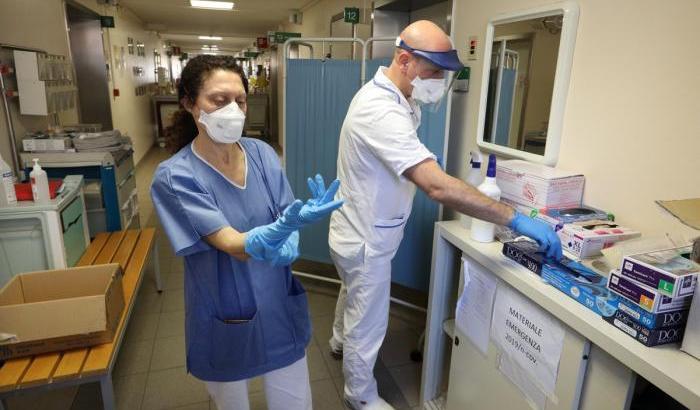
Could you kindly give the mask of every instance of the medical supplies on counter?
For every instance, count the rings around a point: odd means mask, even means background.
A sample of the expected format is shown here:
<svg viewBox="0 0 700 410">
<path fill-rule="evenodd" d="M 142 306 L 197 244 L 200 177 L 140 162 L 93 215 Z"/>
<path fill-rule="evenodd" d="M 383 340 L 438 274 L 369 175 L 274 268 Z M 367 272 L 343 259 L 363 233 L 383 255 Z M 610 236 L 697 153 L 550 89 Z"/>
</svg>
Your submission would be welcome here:
<svg viewBox="0 0 700 410">
<path fill-rule="evenodd" d="M 502 198 L 527 206 L 538 209 L 545 208 L 563 208 L 580 206 L 582 201 L 584 184 L 584 176 L 580 174 L 564 171 L 543 165 L 520 160 L 508 160 L 499 162 L 498 167 L 498 184 L 502 192 Z"/>
<path fill-rule="evenodd" d="M 691 246 L 680 248 L 668 249 L 645 253 L 625 256 L 619 274 L 656 289 L 661 293 L 669 297 L 680 297 L 694 294 L 698 276 L 700 272 L 700 264 L 699 264 L 682 255 L 689 255 L 692 250 Z"/>
<path fill-rule="evenodd" d="M 675 282 L 673 287 L 659 281 L 654 288 L 629 277 L 627 273 L 622 274 L 622 269 L 611 271 L 608 277 L 578 262 L 565 257 L 559 262 L 548 260 L 538 251 L 538 244 L 528 240 L 519 240 L 504 243 L 502 254 L 538 274 L 546 282 L 601 316 L 604 320 L 644 345 L 651 347 L 666 344 L 680 342 L 683 338 L 685 328 L 690 316 L 688 311 L 693 295 L 673 298 L 666 296 L 670 292 L 677 293 Z M 671 266 L 688 265 L 683 261 L 677 261 L 671 253 L 674 250 L 676 255 L 683 255 L 688 247 L 671 250 L 664 250 L 650 253 L 659 258 L 659 252 L 668 260 L 676 260 Z M 649 264 L 662 271 L 657 273 L 667 275 L 669 264 L 660 263 Z M 631 260 L 638 261 L 641 257 L 636 254 L 624 259 L 623 265 Z M 667 269 L 659 269 L 662 265 Z M 649 283 L 651 279 L 643 279 Z"/>
<path fill-rule="evenodd" d="M 641 236 L 641 233 L 606 220 L 590 220 L 588 221 L 569 223 L 565 224 L 557 233 L 562 243 L 562 248 L 578 258 L 585 258 L 600 255 L 602 249 L 612 246 L 616 242 Z"/>
<path fill-rule="evenodd" d="M 130 148 L 132 144 L 131 139 L 127 136 L 121 134 L 119 130 L 113 130 L 98 132 L 85 132 L 78 128 L 72 129 L 67 128 L 61 131 L 37 132 L 28 134 L 22 141 L 24 152 L 111 152 Z"/>
</svg>

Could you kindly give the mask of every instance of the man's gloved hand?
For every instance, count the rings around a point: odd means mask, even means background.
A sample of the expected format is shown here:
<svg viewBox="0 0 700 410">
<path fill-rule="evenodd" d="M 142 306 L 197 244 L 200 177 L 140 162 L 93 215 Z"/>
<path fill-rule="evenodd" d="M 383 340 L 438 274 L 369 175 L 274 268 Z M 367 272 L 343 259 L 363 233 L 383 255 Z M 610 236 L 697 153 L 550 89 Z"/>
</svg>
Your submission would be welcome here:
<svg viewBox="0 0 700 410">
<path fill-rule="evenodd" d="M 272 265 L 280 267 L 291 265 L 299 256 L 299 232 L 295 230 L 277 250 L 267 250 L 265 256 L 265 260 L 270 262 Z"/>
<path fill-rule="evenodd" d="M 558 261 L 562 259 L 562 248 L 560 240 L 558 236 L 549 225 L 536 219 L 528 217 L 516 211 L 514 217 L 510 222 L 509 227 L 520 234 L 531 238 L 537 242 L 540 246 L 539 251 L 545 253 L 547 258 L 552 258 Z"/>
</svg>

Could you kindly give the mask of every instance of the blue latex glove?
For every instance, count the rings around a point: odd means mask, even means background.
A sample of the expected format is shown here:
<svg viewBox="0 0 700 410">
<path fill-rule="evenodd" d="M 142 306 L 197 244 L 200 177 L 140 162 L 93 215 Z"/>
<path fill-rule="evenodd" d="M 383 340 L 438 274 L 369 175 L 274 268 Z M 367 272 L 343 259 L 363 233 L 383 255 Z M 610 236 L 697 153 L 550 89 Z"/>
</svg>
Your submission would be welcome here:
<svg viewBox="0 0 700 410">
<path fill-rule="evenodd" d="M 245 252 L 256 260 L 266 260 L 266 254 L 274 254 L 285 242 L 291 234 L 304 226 L 318 221 L 342 205 L 342 200 L 337 201 L 333 199 L 339 187 L 339 181 L 334 181 L 326 191 L 321 175 L 317 175 L 313 184 L 309 184 L 312 196 L 305 205 L 301 200 L 296 200 L 285 209 L 282 216 L 276 221 L 270 224 L 253 228 L 246 234 L 245 243 Z"/>
<path fill-rule="evenodd" d="M 516 211 L 514 217 L 510 222 L 509 227 L 520 234 L 531 238 L 537 242 L 540 247 L 539 251 L 545 253 L 547 258 L 554 259 L 558 261 L 562 259 L 562 248 L 560 240 L 558 236 L 549 225 L 536 219 L 528 217 Z"/>
<path fill-rule="evenodd" d="M 307 181 L 312 197 L 307 202 L 307 204 L 315 205 L 319 205 L 330 202 L 334 197 L 340 185 L 340 181 L 336 179 L 329 185 L 328 189 L 326 189 L 323 177 L 318 173 L 313 179 L 308 177 Z"/>
<path fill-rule="evenodd" d="M 333 200 L 339 188 L 340 184 L 339 180 L 334 180 L 326 190 L 322 176 L 317 174 L 314 180 L 310 178 L 307 180 L 312 196 L 305 204 L 299 200 L 295 200 L 284 212 L 282 216 L 278 221 L 288 229 L 295 230 L 318 221 L 342 206 L 344 200 Z"/>
<path fill-rule="evenodd" d="M 281 247 L 275 250 L 266 250 L 265 256 L 265 260 L 270 262 L 273 265 L 278 267 L 291 265 L 299 256 L 299 231 L 294 231 L 281 246 Z"/>
</svg>

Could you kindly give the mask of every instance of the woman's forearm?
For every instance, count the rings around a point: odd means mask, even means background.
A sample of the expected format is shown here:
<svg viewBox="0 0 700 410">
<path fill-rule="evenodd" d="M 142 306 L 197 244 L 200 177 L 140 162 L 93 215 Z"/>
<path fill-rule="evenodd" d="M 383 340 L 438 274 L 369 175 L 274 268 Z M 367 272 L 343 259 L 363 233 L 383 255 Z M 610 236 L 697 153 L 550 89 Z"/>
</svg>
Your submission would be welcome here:
<svg viewBox="0 0 700 410">
<path fill-rule="evenodd" d="M 232 256 L 237 259 L 244 261 L 248 259 L 249 255 L 245 251 L 245 239 L 246 233 L 242 233 L 229 226 L 230 227 L 225 227 L 205 237 L 206 242 L 212 246 Z"/>
</svg>

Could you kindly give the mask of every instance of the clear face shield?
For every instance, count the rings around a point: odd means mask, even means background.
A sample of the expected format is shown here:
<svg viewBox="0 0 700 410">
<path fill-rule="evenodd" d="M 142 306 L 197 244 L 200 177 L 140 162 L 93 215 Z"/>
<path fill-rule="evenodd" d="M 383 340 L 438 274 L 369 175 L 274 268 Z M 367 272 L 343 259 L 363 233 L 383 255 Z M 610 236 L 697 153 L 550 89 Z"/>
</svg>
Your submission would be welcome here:
<svg viewBox="0 0 700 410">
<path fill-rule="evenodd" d="M 444 101 L 454 85 L 456 78 L 455 72 L 459 71 L 464 67 L 459 60 L 456 50 L 440 51 L 431 51 L 416 49 L 408 45 L 399 37 L 396 38 L 396 47 L 406 50 L 416 59 L 418 75 L 411 83 L 413 87 L 412 96 L 421 106 L 421 108 L 430 112 L 435 112 L 440 110 Z"/>
<path fill-rule="evenodd" d="M 432 112 L 438 112 L 443 106 L 454 85 L 457 76 L 453 71 L 439 70 L 440 74 L 435 75 L 425 78 L 418 76 L 411 82 L 413 89 L 411 96 L 420 106 L 423 111 Z"/>
</svg>

